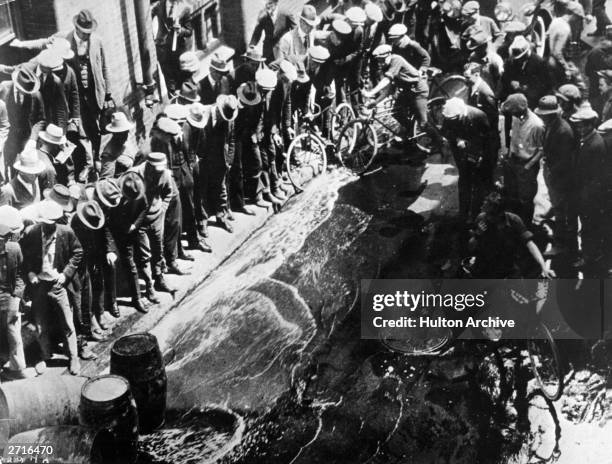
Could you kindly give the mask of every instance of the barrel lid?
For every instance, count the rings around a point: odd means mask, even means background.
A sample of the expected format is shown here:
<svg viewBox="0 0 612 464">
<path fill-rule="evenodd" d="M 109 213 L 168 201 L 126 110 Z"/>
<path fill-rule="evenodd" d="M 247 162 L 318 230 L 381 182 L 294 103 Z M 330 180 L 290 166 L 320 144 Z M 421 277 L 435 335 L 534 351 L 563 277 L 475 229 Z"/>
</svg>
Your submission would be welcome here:
<svg viewBox="0 0 612 464">
<path fill-rule="evenodd" d="M 135 356 L 150 352 L 158 348 L 157 340 L 155 336 L 149 333 L 137 333 L 122 337 L 115 342 L 112 347 L 112 352 L 122 356 Z"/>
<path fill-rule="evenodd" d="M 127 380 L 120 376 L 114 375 L 103 375 L 89 380 L 84 384 L 81 392 L 83 397 L 91 401 L 98 402 L 112 401 L 124 395 L 129 389 L 129 384 Z"/>
</svg>

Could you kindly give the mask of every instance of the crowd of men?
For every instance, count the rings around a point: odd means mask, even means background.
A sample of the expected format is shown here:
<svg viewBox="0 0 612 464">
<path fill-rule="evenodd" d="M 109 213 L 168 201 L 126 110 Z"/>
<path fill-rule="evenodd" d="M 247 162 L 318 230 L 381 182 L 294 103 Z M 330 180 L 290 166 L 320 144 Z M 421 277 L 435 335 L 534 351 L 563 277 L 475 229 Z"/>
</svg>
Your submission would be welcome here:
<svg viewBox="0 0 612 464">
<path fill-rule="evenodd" d="M 230 234 L 235 213 L 254 215 L 256 208 L 277 208 L 291 192 L 284 170 L 284 152 L 294 136 L 294 114 L 311 112 L 315 105 L 332 109 L 340 100 L 357 104 L 369 99 L 375 102 L 394 92 L 400 124 L 410 110 L 425 128 L 429 125 L 427 67 L 437 66 L 446 73 L 463 73 L 470 89 L 467 101 L 455 97 L 443 102 L 441 137 L 450 147 L 459 170 L 459 209 L 467 224 L 477 223 L 484 198 L 491 191 L 502 140 L 507 139 L 503 175 L 506 195 L 523 228 L 531 225 L 539 168 L 543 166 L 553 208 L 558 246 L 578 252 L 578 217 L 583 257 L 594 274 L 607 269 L 605 251 L 610 146 L 595 129 L 608 130 L 612 125 L 612 28 L 605 24 L 608 17 L 597 12 L 597 31 L 608 35 L 589 53 L 584 75 L 570 52 L 576 24 L 582 25 L 583 8 L 572 0 L 557 0 L 546 58 L 537 55 L 530 30 L 509 20 L 501 23 L 480 14 L 478 1 L 444 0 L 432 10 L 429 2 L 394 0 L 338 2 L 322 16 L 308 3 L 297 17 L 278 12 L 277 0 L 267 0 L 241 63 L 234 68 L 227 58 L 213 54 L 206 74 L 194 45 L 190 9 L 183 0 L 162 0 L 155 6 L 157 54 L 171 98 L 158 112 L 146 143 L 137 146 L 133 136 L 134 125 L 127 111 L 113 110 L 107 56 L 92 13 L 83 9 L 73 19 L 74 28 L 45 39 L 13 42 L 13 46 L 32 50 L 36 56 L 21 65 L 0 67 L 10 78 L 0 84 L 0 148 L 4 157 L 0 193 L 0 330 L 5 376 L 20 378 L 42 372 L 60 340 L 69 359 L 69 372 L 79 374 L 79 360 L 94 357 L 86 342 L 104 339 L 108 315 L 118 319 L 117 282 L 125 282 L 134 308 L 142 313 L 159 300 L 157 292 L 175 293 L 163 275 L 185 273 L 177 261 L 194 259 L 184 248 L 211 252 L 207 239 L 209 218 Z M 29 317 L 36 327 L 39 349 L 34 369 L 27 369 L 20 329 L 24 301 L 32 301 Z M 333 111 L 324 111 L 320 126 L 328 135 Z M 505 119 L 508 130 L 500 134 L 500 119 Z"/>
</svg>

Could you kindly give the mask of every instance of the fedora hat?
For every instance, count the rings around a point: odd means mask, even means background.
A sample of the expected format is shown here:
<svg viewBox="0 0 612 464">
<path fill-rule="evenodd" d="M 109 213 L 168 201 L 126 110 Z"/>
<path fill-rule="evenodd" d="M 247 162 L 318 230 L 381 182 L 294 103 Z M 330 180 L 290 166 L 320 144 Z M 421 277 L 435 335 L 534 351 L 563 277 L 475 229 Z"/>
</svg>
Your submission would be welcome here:
<svg viewBox="0 0 612 464">
<path fill-rule="evenodd" d="M 64 64 L 64 60 L 60 51 L 54 48 L 47 48 L 39 53 L 36 59 L 40 67 L 49 70 L 53 71 L 57 71 L 62 69 Z"/>
<path fill-rule="evenodd" d="M 191 72 L 195 72 L 199 70 L 201 66 L 201 62 L 198 58 L 196 53 L 192 51 L 188 51 L 183 53 L 179 56 L 179 66 L 181 71 Z"/>
<path fill-rule="evenodd" d="M 309 4 L 305 4 L 303 8 L 301 14 L 299 18 L 311 26 L 317 26 L 319 23 L 319 19 L 316 10 L 314 6 Z"/>
<path fill-rule="evenodd" d="M 46 168 L 45 163 L 41 160 L 37 149 L 33 146 L 29 146 L 19 154 L 16 161 L 12 167 L 16 170 L 28 174 L 33 174 L 37 175 L 43 172 Z"/>
<path fill-rule="evenodd" d="M 104 225 L 105 221 L 105 217 L 101 207 L 96 201 L 90 201 L 85 201 L 78 204 L 76 209 L 76 213 L 81 222 L 88 228 L 92 230 L 100 230 Z"/>
<path fill-rule="evenodd" d="M 104 205 L 110 208 L 113 208 L 119 205 L 121 198 L 121 190 L 116 180 L 117 179 L 106 178 L 98 180 L 95 184 L 95 195 L 98 200 Z"/>
<path fill-rule="evenodd" d="M 38 203 L 38 221 L 47 224 L 53 224 L 55 223 L 64 216 L 64 210 L 59 204 L 54 201 L 45 199 Z"/>
<path fill-rule="evenodd" d="M 71 60 L 75 55 L 74 51 L 72 50 L 71 43 L 66 39 L 62 37 L 52 37 L 49 47 L 57 51 L 64 60 Z"/>
<path fill-rule="evenodd" d="M 220 95 L 217 97 L 216 104 L 217 108 L 221 116 L 224 120 L 229 122 L 234 120 L 238 114 L 238 102 L 237 98 L 233 95 Z"/>
<path fill-rule="evenodd" d="M 176 94 L 176 98 L 186 100 L 190 102 L 199 102 L 201 99 L 198 93 L 198 88 L 196 84 L 190 81 L 187 81 L 182 84 L 180 91 Z"/>
<path fill-rule="evenodd" d="M 30 70 L 23 66 L 19 66 L 14 71 L 11 76 L 13 84 L 19 91 L 25 94 L 33 94 L 37 92 L 40 88 L 40 81 L 34 73 Z"/>
<path fill-rule="evenodd" d="M 194 127 L 199 128 L 204 128 L 208 121 L 208 108 L 204 105 L 200 103 L 196 102 L 189 106 L 189 112 L 186 119 L 189 124 Z"/>
<path fill-rule="evenodd" d="M 0 207 L 0 236 L 4 237 L 5 236 L 10 233 L 19 233 L 24 227 L 22 217 L 19 211 L 15 208 L 8 205 L 4 205 Z"/>
<path fill-rule="evenodd" d="M 133 123 L 130 122 L 124 112 L 114 112 L 111 117 L 111 122 L 105 127 L 106 131 L 110 133 L 114 133 L 127 132 L 133 127 Z"/>
<path fill-rule="evenodd" d="M 93 17 L 92 13 L 86 9 L 82 9 L 78 14 L 73 17 L 73 23 L 75 27 L 79 30 L 84 33 L 90 33 L 94 31 L 97 27 L 97 21 Z"/>
<path fill-rule="evenodd" d="M 136 172 L 132 171 L 128 171 L 120 177 L 119 184 L 123 197 L 131 201 L 135 201 L 140 199 L 144 197 L 145 193 L 145 185 L 144 180 L 140 174 Z"/>
<path fill-rule="evenodd" d="M 537 106 L 534 111 L 538 116 L 553 114 L 558 114 L 561 110 L 556 96 L 552 95 L 547 95 L 540 98 Z"/>
<path fill-rule="evenodd" d="M 215 53 L 211 59 L 210 64 L 210 68 L 222 73 L 228 73 L 229 71 L 229 66 L 226 60 L 223 60 L 218 53 Z"/>
<path fill-rule="evenodd" d="M 69 213 L 74 211 L 75 208 L 74 201 L 71 195 L 69 188 L 61 184 L 56 184 L 51 188 L 45 189 L 43 193 L 43 197 L 48 200 L 54 201 L 62 207 L 64 211 Z"/>
<path fill-rule="evenodd" d="M 249 46 L 246 51 L 242 56 L 249 60 L 258 62 L 262 62 L 266 61 L 266 60 L 258 50 L 253 46 Z"/>
<path fill-rule="evenodd" d="M 237 90 L 237 95 L 240 102 L 243 106 L 255 106 L 261 103 L 262 99 L 261 95 L 258 89 L 257 84 L 253 81 L 242 83 Z"/>
<path fill-rule="evenodd" d="M 42 140 L 48 143 L 56 145 L 61 145 L 65 144 L 67 140 L 62 129 L 54 124 L 49 124 L 46 129 L 38 134 L 38 137 Z"/>
<path fill-rule="evenodd" d="M 574 123 L 590 121 L 597 120 L 599 117 L 598 113 L 594 110 L 592 108 L 589 104 L 584 104 L 573 114 L 569 118 L 570 122 Z"/>
</svg>

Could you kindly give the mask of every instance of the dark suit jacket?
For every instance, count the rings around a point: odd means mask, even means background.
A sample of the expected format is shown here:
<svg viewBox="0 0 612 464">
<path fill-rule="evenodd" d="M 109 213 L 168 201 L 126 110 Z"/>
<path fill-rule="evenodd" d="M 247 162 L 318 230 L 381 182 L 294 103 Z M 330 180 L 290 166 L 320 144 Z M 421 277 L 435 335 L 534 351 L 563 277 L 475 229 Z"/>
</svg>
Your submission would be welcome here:
<svg viewBox="0 0 612 464">
<path fill-rule="evenodd" d="M 39 91 L 31 95 L 23 94 L 23 102 L 20 104 L 16 102 L 14 87 L 11 81 L 5 81 L 0 84 L 0 98 L 5 101 L 10 128 L 4 150 L 7 164 L 11 164 L 17 154 L 22 151 L 28 139 L 36 139 L 39 132 L 45 127 L 43 101 Z"/>
<path fill-rule="evenodd" d="M 77 79 L 74 70 L 68 66 L 64 66 L 63 71 L 57 75 L 53 73 L 48 83 L 44 75 L 41 76 L 41 94 L 43 99 L 45 114 L 45 119 L 47 124 L 54 123 L 66 131 L 69 119 L 80 119 L 80 105 Z"/>
<path fill-rule="evenodd" d="M 81 263 L 81 269 L 88 265 L 97 264 L 105 262 L 107 253 L 118 253 L 113 237 L 107 224 L 100 229 L 96 230 L 92 230 L 85 225 L 76 214 L 72 218 L 70 225 L 81 245 L 83 249 L 83 259 Z"/>
<path fill-rule="evenodd" d="M 551 94 L 552 90 L 552 85 L 548 66 L 543 58 L 533 53 L 525 60 L 507 60 L 505 63 L 505 70 L 502 76 L 502 94 L 500 100 L 504 100 L 510 94 L 517 92 L 523 92 L 527 98 L 530 108 L 534 108 L 537 106 L 539 99 L 543 96 Z M 511 87 L 511 81 L 517 81 L 520 87 L 517 91 Z"/>
<path fill-rule="evenodd" d="M 216 91 L 213 87 L 208 76 L 202 79 L 199 83 L 199 94 L 202 104 L 206 105 L 215 104 L 217 96 L 222 94 L 227 95 L 234 93 L 234 83 L 232 77 L 228 75 L 222 77 L 217 85 L 218 89 Z"/>
<path fill-rule="evenodd" d="M 178 0 L 175 6 L 175 14 L 178 19 L 179 24 L 176 53 L 179 54 L 192 49 L 193 45 L 193 27 L 191 15 L 191 6 L 183 0 Z M 154 8 L 152 13 L 157 16 L 159 23 L 158 33 L 155 39 L 156 45 L 171 48 L 173 39 L 173 31 L 174 19 L 167 16 L 167 0 L 159 0 L 159 2 Z"/>
<path fill-rule="evenodd" d="M 264 8 L 259 14 L 258 18 L 249 43 L 250 46 L 255 46 L 260 42 L 262 34 L 264 35 L 262 51 L 263 57 L 269 62 L 274 61 L 274 47 L 282 35 L 296 25 L 292 15 L 278 11 L 275 23 Z"/>
<path fill-rule="evenodd" d="M 64 273 L 68 282 L 72 279 L 79 268 L 83 257 L 83 249 L 75 234 L 70 227 L 57 224 L 54 266 L 58 272 Z M 20 243 L 23 253 L 23 270 L 25 275 L 31 272 L 36 274 L 40 273 L 42 266 L 42 224 L 37 224 L 27 229 Z"/>
<path fill-rule="evenodd" d="M 215 115 L 217 120 L 215 125 L 213 125 L 213 118 L 210 118 L 205 129 L 205 136 L 207 151 L 206 153 L 207 165 L 211 170 L 221 169 L 224 163 L 228 169 L 233 163 L 235 152 L 236 139 L 235 128 L 235 121 L 228 122 Z"/>
<path fill-rule="evenodd" d="M 551 173 L 550 180 L 555 184 L 554 187 L 558 190 L 565 190 L 565 193 L 570 193 L 572 188 L 572 183 L 574 176 L 574 167 L 576 160 L 578 145 L 572 129 L 568 122 L 564 119 L 560 117 L 545 128 L 543 144 L 543 152 L 547 170 Z"/>
<path fill-rule="evenodd" d="M 479 109 L 485 113 L 489 121 L 491 132 L 491 141 L 494 145 L 490 148 L 499 149 L 500 145 L 499 130 L 499 118 L 498 103 L 493 91 L 489 85 L 482 79 L 473 92 L 470 90 L 467 102 L 469 105 Z"/>
<path fill-rule="evenodd" d="M 22 299 L 24 291 L 24 281 L 22 277 L 22 272 L 23 258 L 21 248 L 17 242 L 9 241 L 5 243 L 5 249 L 7 262 L 6 263 L 7 283 L 11 296 Z M 15 305 L 14 310 L 18 310 L 18 305 Z"/>
<path fill-rule="evenodd" d="M 468 111 L 466 115 L 454 120 L 445 120 L 443 124 L 442 131 L 451 143 L 451 147 L 455 156 L 462 157 L 465 153 L 470 153 L 485 157 L 493 155 L 489 149 L 490 137 L 490 126 L 486 114 L 477 108 L 468 105 Z M 467 142 L 467 147 L 463 151 L 457 148 L 457 139 L 461 139 Z"/>
</svg>

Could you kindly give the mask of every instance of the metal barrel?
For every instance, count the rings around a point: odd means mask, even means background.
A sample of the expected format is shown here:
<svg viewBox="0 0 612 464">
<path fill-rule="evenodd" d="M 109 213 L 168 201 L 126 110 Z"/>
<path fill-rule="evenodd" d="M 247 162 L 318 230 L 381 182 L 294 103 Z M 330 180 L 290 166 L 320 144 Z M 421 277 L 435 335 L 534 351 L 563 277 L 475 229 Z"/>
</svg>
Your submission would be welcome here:
<svg viewBox="0 0 612 464">
<path fill-rule="evenodd" d="M 122 337 L 113 344 L 111 351 L 110 370 L 111 374 L 120 375 L 128 380 L 138 409 L 139 423 L 139 432 L 144 433 L 149 433 L 158 428 L 164 423 L 166 407 L 167 379 L 163 360 L 157 339 L 154 335 L 147 333 L 138 333 Z"/>
<path fill-rule="evenodd" d="M 136 405 L 130 390 L 129 382 L 122 377 L 114 375 L 103 375 L 88 380 L 83 386 L 81 392 L 81 399 L 79 409 L 79 420 L 81 425 L 99 430 L 107 430 L 112 434 L 115 445 L 113 452 L 112 462 L 126 464 L 135 462 L 137 455 L 138 431 L 138 417 Z"/>
<path fill-rule="evenodd" d="M 55 426 L 31 430 L 14 435 L 5 447 L 3 457 L 4 462 L 20 462 L 24 463 L 49 462 L 60 464 L 111 464 L 113 460 L 110 451 L 114 449 L 114 444 L 112 434 L 105 430 L 98 430 L 77 426 Z"/>
<path fill-rule="evenodd" d="M 50 375 L 31 379 L 18 380 L 0 385 L 0 447 L 7 442 L 9 437 L 21 432 L 41 427 L 60 425 L 77 425 L 78 421 L 79 393 L 87 378 L 75 376 L 54 376 Z"/>
</svg>

